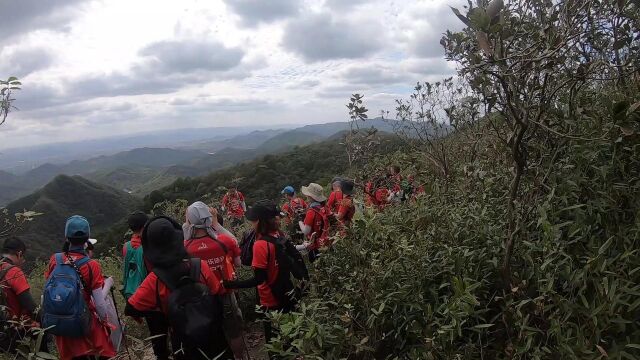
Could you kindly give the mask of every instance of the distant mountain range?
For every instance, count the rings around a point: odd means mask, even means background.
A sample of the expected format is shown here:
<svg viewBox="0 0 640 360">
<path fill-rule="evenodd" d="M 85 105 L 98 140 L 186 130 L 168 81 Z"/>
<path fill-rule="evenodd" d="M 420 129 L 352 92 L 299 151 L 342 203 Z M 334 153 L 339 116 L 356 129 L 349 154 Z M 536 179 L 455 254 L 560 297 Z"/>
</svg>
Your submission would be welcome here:
<svg viewBox="0 0 640 360">
<path fill-rule="evenodd" d="M 151 131 L 129 135 L 61 143 L 55 143 L 17 148 L 0 149 L 0 169 L 17 174 L 21 174 L 45 163 L 63 164 L 73 160 L 84 160 L 103 155 L 107 155 L 136 148 L 146 147 L 161 148 L 177 148 L 204 141 L 221 141 L 257 130 L 265 130 L 268 126 L 256 126 L 252 127 L 224 127 L 202 128 L 191 128 Z M 293 126 L 281 126 L 285 129 L 295 128 Z"/>
<path fill-rule="evenodd" d="M 103 155 L 84 160 L 76 160 L 63 164 L 44 164 L 19 175 L 0 170 L 0 206 L 38 189 L 60 174 L 79 175 L 98 183 L 110 186 L 137 196 L 143 196 L 154 190 L 170 184 L 178 178 L 201 176 L 216 170 L 250 160 L 263 155 L 277 153 L 288 150 L 296 146 L 301 146 L 328 139 L 349 129 L 349 124 L 345 122 L 310 125 L 290 130 L 280 129 L 250 131 L 229 138 L 192 141 L 187 143 L 175 142 L 178 146 L 170 148 L 141 147 L 109 155 Z M 392 122 L 380 119 L 373 119 L 359 124 L 360 127 L 374 127 L 384 132 L 393 132 Z M 212 130 L 211 135 L 216 133 Z"/>
<path fill-rule="evenodd" d="M 88 218 L 92 226 L 92 234 L 94 235 L 107 230 L 114 223 L 125 217 L 132 211 L 140 207 L 141 200 L 119 190 L 104 185 L 98 184 L 78 176 L 59 175 L 46 185 L 32 194 L 15 201 L 6 206 L 10 213 L 20 212 L 26 209 L 42 213 L 44 215 L 35 217 L 31 222 L 26 223 L 22 230 L 17 234 L 28 246 L 28 255 L 31 259 L 47 256 L 61 248 L 64 241 L 64 227 L 66 219 L 71 215 L 80 214 Z"/>
<path fill-rule="evenodd" d="M 29 258 L 45 257 L 62 247 L 64 223 L 67 217 L 74 214 L 86 216 L 92 224 L 92 232 L 107 249 L 121 243 L 125 225 L 123 220 L 134 209 L 149 209 L 158 201 L 180 198 L 194 200 L 208 194 L 218 200 L 221 186 L 225 186 L 231 178 L 238 178 L 249 202 L 261 198 L 277 198 L 282 187 L 288 184 L 298 187 L 310 181 L 328 181 L 331 177 L 343 172 L 347 166 L 342 137 L 337 135 L 346 133 L 343 126 L 298 129 L 282 132 L 254 134 L 254 149 L 224 148 L 220 151 L 208 153 L 200 149 L 139 148 L 124 152 L 61 165 L 44 165 L 20 176 L 0 171 L 3 190 L 11 183 L 18 187 L 28 180 L 33 184 L 51 179 L 35 192 L 6 204 L 9 215 L 29 209 L 43 214 L 25 225 L 17 235 L 29 245 Z M 380 152 L 385 153 L 398 148 L 399 142 L 381 132 Z M 135 192 L 139 195 L 148 194 L 144 200 L 127 192 Z M 82 175 L 73 174 L 84 169 L 91 171 Z M 52 175 L 61 171 L 69 171 L 68 175 Z"/>
</svg>

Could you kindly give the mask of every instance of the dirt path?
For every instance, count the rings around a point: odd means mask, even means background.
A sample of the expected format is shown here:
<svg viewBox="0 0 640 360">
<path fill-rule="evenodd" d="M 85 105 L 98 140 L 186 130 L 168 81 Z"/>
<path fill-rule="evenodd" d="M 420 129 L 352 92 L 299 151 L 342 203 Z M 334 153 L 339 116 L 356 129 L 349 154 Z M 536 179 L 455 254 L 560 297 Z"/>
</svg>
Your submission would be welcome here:
<svg viewBox="0 0 640 360">
<path fill-rule="evenodd" d="M 251 360 L 269 360 L 264 349 L 265 340 L 262 326 L 258 323 L 250 323 L 244 335 L 246 345 L 249 350 Z M 142 360 L 155 360 L 152 348 L 149 346 L 144 349 L 142 356 L 139 358 Z M 126 354 L 122 354 L 118 357 L 121 359 L 127 359 Z M 132 360 L 136 357 L 132 352 Z"/>
</svg>

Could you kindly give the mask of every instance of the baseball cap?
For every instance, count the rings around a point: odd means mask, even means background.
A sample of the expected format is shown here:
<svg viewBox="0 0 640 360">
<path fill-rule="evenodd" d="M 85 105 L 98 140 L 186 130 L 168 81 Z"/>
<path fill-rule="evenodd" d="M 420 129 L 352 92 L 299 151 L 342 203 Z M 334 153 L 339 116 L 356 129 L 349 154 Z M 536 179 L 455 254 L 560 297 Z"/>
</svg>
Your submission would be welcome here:
<svg viewBox="0 0 640 360">
<path fill-rule="evenodd" d="M 248 208 L 245 215 L 246 219 L 250 221 L 265 220 L 269 219 L 274 218 L 281 215 L 281 211 L 277 205 L 273 202 L 269 200 L 260 200 L 252 206 Z"/>
<path fill-rule="evenodd" d="M 295 189 L 291 186 L 286 186 L 282 191 L 281 193 L 283 194 L 287 194 L 291 195 L 295 194 Z"/>
<path fill-rule="evenodd" d="M 88 221 L 85 217 L 78 215 L 73 215 L 67 219 L 65 227 L 65 238 L 88 238 L 90 235 L 90 226 Z"/>
</svg>

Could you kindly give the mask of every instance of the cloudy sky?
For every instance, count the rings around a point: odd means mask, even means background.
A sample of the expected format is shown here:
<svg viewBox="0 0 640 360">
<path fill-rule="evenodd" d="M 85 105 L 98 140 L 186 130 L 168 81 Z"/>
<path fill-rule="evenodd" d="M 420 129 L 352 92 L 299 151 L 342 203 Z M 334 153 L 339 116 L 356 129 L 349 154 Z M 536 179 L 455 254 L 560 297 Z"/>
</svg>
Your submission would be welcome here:
<svg viewBox="0 0 640 360">
<path fill-rule="evenodd" d="M 347 115 L 345 106 L 351 93 L 363 93 L 373 116 L 383 109 L 393 110 L 393 100 L 405 96 L 416 81 L 436 80 L 453 74 L 454 65 L 445 62 L 439 40 L 444 30 L 460 28 L 460 24 L 448 7 L 457 0 L 80 0 L 0 0 L 0 77 L 18 76 L 23 83 L 15 104 L 18 108 L 0 130 L 0 148 L 51 142 L 81 140 L 158 129 L 195 127 L 317 123 L 346 120 Z"/>
</svg>

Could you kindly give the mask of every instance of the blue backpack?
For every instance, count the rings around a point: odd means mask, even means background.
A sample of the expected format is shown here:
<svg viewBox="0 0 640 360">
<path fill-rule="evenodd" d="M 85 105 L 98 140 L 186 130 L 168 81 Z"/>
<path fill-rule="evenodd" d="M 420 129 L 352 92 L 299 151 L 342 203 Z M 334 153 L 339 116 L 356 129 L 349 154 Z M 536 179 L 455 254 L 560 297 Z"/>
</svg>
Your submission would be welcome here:
<svg viewBox="0 0 640 360">
<path fill-rule="evenodd" d="M 84 337 L 90 332 L 91 315 L 85 300 L 83 292 L 85 287 L 79 271 L 80 267 L 87 263 L 90 259 L 86 256 L 76 261 L 70 260 L 71 264 L 65 264 L 62 252 L 55 255 L 56 261 L 56 265 L 46 282 L 43 293 L 43 309 L 44 313 L 42 323 L 44 329 L 52 327 L 48 331 L 54 335 L 75 338 Z"/>
</svg>

